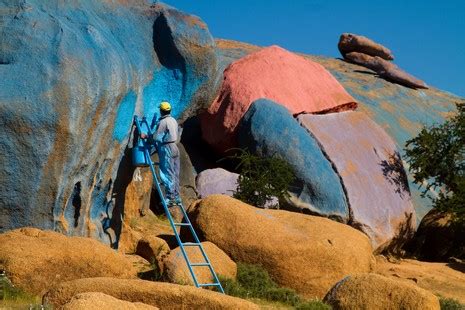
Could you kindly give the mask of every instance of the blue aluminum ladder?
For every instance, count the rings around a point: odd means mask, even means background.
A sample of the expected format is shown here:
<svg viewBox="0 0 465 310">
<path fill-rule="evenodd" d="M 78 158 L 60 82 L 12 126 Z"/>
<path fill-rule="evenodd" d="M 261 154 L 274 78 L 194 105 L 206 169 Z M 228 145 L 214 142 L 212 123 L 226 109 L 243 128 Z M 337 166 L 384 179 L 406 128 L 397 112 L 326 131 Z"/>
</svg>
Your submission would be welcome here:
<svg viewBox="0 0 465 310">
<path fill-rule="evenodd" d="M 193 280 L 195 286 L 199 288 L 208 287 L 215 287 L 219 292 L 224 293 L 224 290 L 202 245 L 189 219 L 185 209 L 182 203 L 180 203 L 176 206 L 182 211 L 183 219 L 180 223 L 175 222 L 167 205 L 166 200 L 161 188 L 161 184 L 155 168 L 159 164 L 152 161 L 150 155 L 150 151 L 151 145 L 145 140 L 144 147 L 145 158 L 148 165 L 149 166 L 153 176 L 153 182 L 155 183 L 157 191 L 160 197 L 163 207 L 183 256 L 185 260 Z M 214 280 L 214 283 L 199 283 L 194 270 L 196 267 L 201 268 L 209 267 L 208 268 Z M 204 262 L 198 262 L 192 263 L 189 259 L 185 247 L 198 247 L 204 259 Z M 195 242 L 182 242 L 179 234 L 177 231 L 177 227 L 188 227 Z M 134 116 L 134 122 L 136 126 L 138 139 L 140 139 L 141 125 L 144 124 L 147 129 L 147 135 L 151 136 L 150 128 L 144 116 L 141 120 L 136 116 Z"/>
</svg>

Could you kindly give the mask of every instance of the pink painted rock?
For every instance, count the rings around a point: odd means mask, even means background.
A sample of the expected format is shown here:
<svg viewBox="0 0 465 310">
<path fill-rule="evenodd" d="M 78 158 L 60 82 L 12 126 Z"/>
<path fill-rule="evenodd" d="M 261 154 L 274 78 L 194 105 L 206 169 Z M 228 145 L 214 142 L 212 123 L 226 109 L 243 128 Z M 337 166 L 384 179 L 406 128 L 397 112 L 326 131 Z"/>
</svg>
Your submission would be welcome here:
<svg viewBox="0 0 465 310">
<path fill-rule="evenodd" d="M 378 56 L 384 59 L 389 60 L 393 60 L 394 56 L 390 50 L 382 45 L 377 43 L 366 37 L 354 34 L 348 33 L 343 33 L 340 37 L 338 45 L 339 50 L 345 59 L 346 53 L 357 52 L 365 54 L 372 56 Z"/>
<path fill-rule="evenodd" d="M 357 103 L 325 68 L 319 64 L 276 46 L 271 46 L 249 55 L 231 64 L 224 72 L 224 80 L 218 96 L 207 111 L 201 115 L 202 135 L 205 140 L 218 151 L 222 152 L 237 145 L 236 133 L 237 125 L 254 101 L 261 98 L 266 98 L 285 106 L 292 114 L 307 113 L 323 113 L 331 111 L 339 111 L 357 108 Z"/>
<path fill-rule="evenodd" d="M 379 76 L 387 80 L 406 86 L 413 88 L 429 89 L 425 82 L 407 73 L 401 69 L 396 65 L 377 56 L 373 57 L 362 53 L 353 52 L 345 55 L 346 59 L 356 64 L 363 66 L 372 70 L 379 74 Z"/>
<path fill-rule="evenodd" d="M 415 226 L 415 211 L 412 204 L 405 170 L 395 144 L 385 131 L 363 113 L 350 111 L 325 115 L 314 115 L 306 114 L 298 116 L 298 121 L 318 140 L 329 159 L 334 165 L 346 190 L 349 204 L 351 225 L 359 229 L 368 235 L 374 248 L 378 251 L 387 250 L 397 250 L 413 233 Z"/>
</svg>

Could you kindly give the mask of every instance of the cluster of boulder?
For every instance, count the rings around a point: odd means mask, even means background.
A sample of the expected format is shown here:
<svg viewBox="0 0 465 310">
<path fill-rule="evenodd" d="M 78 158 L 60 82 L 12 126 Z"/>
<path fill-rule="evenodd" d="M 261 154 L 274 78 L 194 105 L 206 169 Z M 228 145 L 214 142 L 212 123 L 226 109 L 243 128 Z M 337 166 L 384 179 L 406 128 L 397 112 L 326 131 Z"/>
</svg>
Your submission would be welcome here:
<svg viewBox="0 0 465 310">
<path fill-rule="evenodd" d="M 43 296 L 43 303 L 57 308 L 72 309 L 87 309 L 90 304 L 93 309 L 102 309 L 96 306 L 101 304 L 103 308 L 120 309 L 193 308 L 258 309 L 254 303 L 206 290 L 200 290 L 192 286 L 178 285 L 189 283 L 180 281 L 188 278 L 184 273 L 185 265 L 179 266 L 176 249 L 167 256 L 167 271 L 173 284 L 138 279 L 138 269 L 134 265 L 133 261 L 123 254 L 115 251 L 95 239 L 80 237 L 67 237 L 59 233 L 31 228 L 21 228 L 0 235 L 0 269 L 5 271 L 14 286 L 32 295 Z M 219 272 L 226 276 L 235 277 L 235 263 L 225 261 L 224 257 L 215 255 L 215 246 L 207 242 L 205 246 Z M 169 250 L 162 239 L 149 244 L 156 256 L 149 257 L 157 265 L 156 259 L 166 255 Z M 148 249 L 139 249 L 141 254 L 149 255 Z M 174 278 L 178 272 L 182 278 Z M 158 249 L 161 243 L 163 249 Z"/>
<path fill-rule="evenodd" d="M 219 153 L 235 147 L 246 149 L 260 156 L 277 156 L 287 162 L 294 171 L 297 181 L 290 191 L 291 197 L 288 203 L 294 208 L 331 218 L 358 228 L 369 236 L 373 246 L 380 252 L 388 248 L 399 247 L 393 243 L 401 243 L 410 237 L 415 227 L 415 210 L 411 201 L 407 182 L 397 146 L 390 136 L 364 113 L 356 111 L 358 103 L 324 67 L 315 62 L 276 46 L 272 46 L 252 53 L 230 64 L 225 70 L 223 83 L 216 99 L 206 112 L 200 115 L 203 139 Z M 222 182 L 213 182 L 219 191 L 218 184 L 232 183 L 223 171 Z M 201 189 L 205 186 L 200 182 L 196 183 Z M 204 180 L 201 172 L 197 179 Z"/>
<path fill-rule="evenodd" d="M 409 272 L 414 263 L 406 262 L 398 265 L 375 259 L 369 238 L 361 232 L 349 226 L 321 217 L 299 214 L 291 211 L 259 209 L 225 195 L 211 195 L 189 206 L 188 213 L 217 274 L 225 278 L 236 279 L 237 262 L 261 265 L 280 286 L 290 288 L 306 299 L 322 299 L 336 309 L 372 308 L 378 305 L 388 305 L 392 308 L 425 309 L 439 309 L 438 299 L 433 293 L 444 293 L 444 287 L 455 287 L 456 292 L 449 291 L 453 298 L 465 299 L 459 291 L 464 289 L 465 275 L 446 266 L 428 267 L 432 276 Z M 139 239 L 135 255 L 123 255 L 90 238 L 64 236 L 58 233 L 30 228 L 24 228 L 0 234 L 0 265 L 14 285 L 32 294 L 43 296 L 43 304 L 66 309 L 83 309 L 90 305 L 100 305 L 119 309 L 193 308 L 258 309 L 257 305 L 247 301 L 210 291 L 195 288 L 178 247 L 170 247 L 160 238 L 147 236 Z M 137 275 L 143 278 L 147 271 L 143 272 L 133 263 L 138 254 L 152 263 L 169 283 L 138 279 Z M 196 274 L 202 283 L 212 281 L 210 273 L 198 270 Z M 192 262 L 200 262 L 203 256 L 191 248 L 188 254 Z M 185 242 L 189 241 L 190 233 L 182 229 L 181 237 Z"/>
<path fill-rule="evenodd" d="M 356 64 L 363 66 L 375 72 L 381 77 L 387 80 L 413 88 L 427 89 L 428 87 L 424 82 L 407 73 L 391 62 L 389 62 L 395 59 L 391 51 L 385 47 L 363 36 L 349 33 L 345 33 L 340 36 L 340 39 L 338 45 L 339 50 L 344 58 L 345 59 Z"/>
</svg>

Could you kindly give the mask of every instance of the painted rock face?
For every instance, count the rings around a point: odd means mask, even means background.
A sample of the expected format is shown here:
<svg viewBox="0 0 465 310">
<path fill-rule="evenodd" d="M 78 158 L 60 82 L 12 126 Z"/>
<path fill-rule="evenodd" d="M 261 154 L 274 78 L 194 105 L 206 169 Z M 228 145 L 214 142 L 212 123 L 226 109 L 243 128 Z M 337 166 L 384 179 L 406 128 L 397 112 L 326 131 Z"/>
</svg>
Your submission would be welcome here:
<svg viewBox="0 0 465 310">
<path fill-rule="evenodd" d="M 337 174 L 321 150 L 317 142 L 292 116 L 283 106 L 266 99 L 261 99 L 254 102 L 242 120 L 238 131 L 239 143 L 240 148 L 247 148 L 251 151 L 262 156 L 277 156 L 289 163 L 295 173 L 297 181 L 291 190 L 292 194 L 291 203 L 295 206 L 322 215 L 338 219 L 343 222 L 347 222 L 349 218 L 349 212 L 344 192 Z"/>
<path fill-rule="evenodd" d="M 3 4 L 0 32 L 2 43 L 0 54 L 0 140 L 2 144 L 0 148 L 0 231 L 23 226 L 32 226 L 60 231 L 67 234 L 91 236 L 109 243 L 114 243 L 121 228 L 119 216 L 123 211 L 125 190 L 133 171 L 124 171 L 124 151 L 128 144 L 134 114 L 146 115 L 151 121 L 161 100 L 171 101 L 174 116 L 179 117 L 194 113 L 200 105 L 213 100 L 212 88 L 216 77 L 215 43 L 204 23 L 198 18 L 159 4 L 152 6 L 146 1 L 135 1 L 128 5 L 126 1 L 80 1 L 76 4 L 60 1 L 44 1 L 32 0 L 25 3 L 10 0 Z"/>
<path fill-rule="evenodd" d="M 324 115 L 312 115 L 306 114 L 298 116 L 298 120 L 302 126 L 306 128 L 318 142 L 327 157 L 333 164 L 346 191 L 351 217 L 351 225 L 360 229 L 370 237 L 374 249 L 390 246 L 393 239 L 404 240 L 415 230 L 415 212 L 411 200 L 407 177 L 398 151 L 393 141 L 384 130 L 363 113 L 351 111 Z"/>
<path fill-rule="evenodd" d="M 293 115 L 305 112 L 314 113 L 352 109 L 356 107 L 356 102 L 344 89 L 330 73 L 317 63 L 285 50 L 277 46 L 271 46 L 249 55 L 231 64 L 224 72 L 224 80 L 218 96 L 207 111 L 202 116 L 202 134 L 204 139 L 217 150 L 221 152 L 237 145 L 236 129 L 238 124 L 253 102 L 260 98 L 267 98 L 286 107 Z"/>
</svg>

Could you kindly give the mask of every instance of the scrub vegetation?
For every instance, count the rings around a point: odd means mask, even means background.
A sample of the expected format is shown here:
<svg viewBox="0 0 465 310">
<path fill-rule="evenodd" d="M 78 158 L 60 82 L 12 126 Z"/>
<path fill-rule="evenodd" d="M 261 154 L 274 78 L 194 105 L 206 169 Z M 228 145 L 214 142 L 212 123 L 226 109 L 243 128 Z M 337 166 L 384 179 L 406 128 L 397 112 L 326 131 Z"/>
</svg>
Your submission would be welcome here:
<svg viewBox="0 0 465 310">
<path fill-rule="evenodd" d="M 457 104 L 458 113 L 453 117 L 442 124 L 425 127 L 421 130 L 418 136 L 408 141 L 406 145 L 406 156 L 409 167 L 414 176 L 414 182 L 424 189 L 423 195 L 431 198 L 434 204 L 434 207 L 442 211 L 452 212 L 458 222 L 465 224 L 465 102 Z"/>
<path fill-rule="evenodd" d="M 273 201 L 274 197 L 278 199 L 279 204 L 284 204 L 286 200 L 289 196 L 288 189 L 295 178 L 292 168 L 289 164 L 277 156 L 267 157 L 261 157 L 253 154 L 246 150 L 238 149 L 236 155 L 229 157 L 238 162 L 236 169 L 240 172 L 237 191 L 234 194 L 234 198 L 238 199 L 246 203 L 259 207 L 278 208 L 277 204 L 269 204 Z"/>
<path fill-rule="evenodd" d="M 280 287 L 273 281 L 266 270 L 262 266 L 242 263 L 238 263 L 237 268 L 237 279 L 235 280 L 219 277 L 226 294 L 242 298 L 249 299 L 260 304 L 260 301 L 264 301 L 273 302 L 292 307 L 295 309 L 328 310 L 332 307 L 318 300 L 307 301 L 303 299 L 292 289 Z"/>
</svg>

